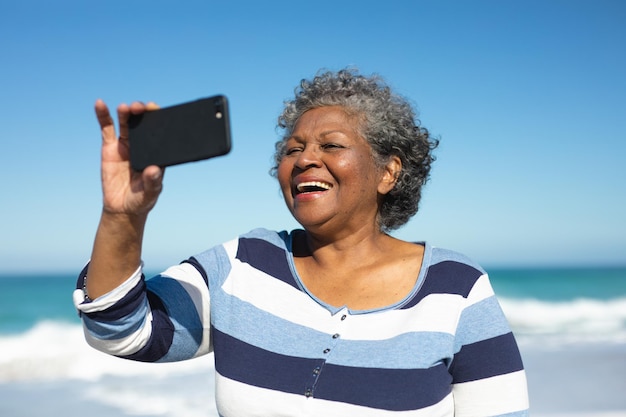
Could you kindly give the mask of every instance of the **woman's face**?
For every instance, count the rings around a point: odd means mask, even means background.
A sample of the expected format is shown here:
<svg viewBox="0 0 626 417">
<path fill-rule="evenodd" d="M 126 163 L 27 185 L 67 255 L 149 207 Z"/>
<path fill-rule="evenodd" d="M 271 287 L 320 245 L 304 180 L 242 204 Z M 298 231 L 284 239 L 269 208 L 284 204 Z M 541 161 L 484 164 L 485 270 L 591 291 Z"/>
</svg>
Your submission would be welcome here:
<svg viewBox="0 0 626 417">
<path fill-rule="evenodd" d="M 376 225 L 380 194 L 388 191 L 384 185 L 387 170 L 376 167 L 370 145 L 359 134 L 358 118 L 349 116 L 340 106 L 330 106 L 309 110 L 302 115 L 296 124 L 291 136 L 287 138 L 285 145 L 285 153 L 278 166 L 277 175 L 287 206 L 297 221 L 307 230 L 330 233 L 339 230 L 350 232 L 354 229 Z"/>
</svg>

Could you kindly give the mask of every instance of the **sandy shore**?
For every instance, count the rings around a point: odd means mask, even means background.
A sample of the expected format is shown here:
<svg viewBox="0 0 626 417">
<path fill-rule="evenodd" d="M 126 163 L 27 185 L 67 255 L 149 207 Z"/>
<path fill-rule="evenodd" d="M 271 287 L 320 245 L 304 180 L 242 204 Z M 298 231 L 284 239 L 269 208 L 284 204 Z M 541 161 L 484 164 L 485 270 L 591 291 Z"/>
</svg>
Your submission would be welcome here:
<svg viewBox="0 0 626 417">
<path fill-rule="evenodd" d="M 607 345 L 563 346 L 556 348 L 527 348 L 521 347 L 528 378 L 532 417 L 626 417 L 626 345 Z"/>
</svg>

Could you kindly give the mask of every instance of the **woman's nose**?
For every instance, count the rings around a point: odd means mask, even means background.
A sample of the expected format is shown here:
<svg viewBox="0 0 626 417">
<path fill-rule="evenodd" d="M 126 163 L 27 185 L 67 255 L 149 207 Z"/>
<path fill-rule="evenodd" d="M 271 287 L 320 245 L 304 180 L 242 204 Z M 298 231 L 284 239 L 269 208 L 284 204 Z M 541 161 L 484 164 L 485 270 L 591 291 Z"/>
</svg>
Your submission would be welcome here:
<svg viewBox="0 0 626 417">
<path fill-rule="evenodd" d="M 307 144 L 298 156 L 296 163 L 299 168 L 304 169 L 312 167 L 317 167 L 321 165 L 321 161 L 319 151 L 319 147 L 316 145 L 309 145 Z"/>
</svg>

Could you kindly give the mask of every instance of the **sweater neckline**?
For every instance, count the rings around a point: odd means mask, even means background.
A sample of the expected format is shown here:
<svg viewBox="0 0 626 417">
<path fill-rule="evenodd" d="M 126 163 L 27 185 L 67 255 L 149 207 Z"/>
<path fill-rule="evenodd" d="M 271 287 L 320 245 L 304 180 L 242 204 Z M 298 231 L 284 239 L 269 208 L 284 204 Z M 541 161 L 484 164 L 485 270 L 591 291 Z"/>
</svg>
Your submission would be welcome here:
<svg viewBox="0 0 626 417">
<path fill-rule="evenodd" d="M 290 270 L 299 289 L 306 294 L 319 305 L 327 310 L 333 315 L 343 311 L 348 311 L 350 315 L 366 314 L 392 310 L 400 309 L 413 299 L 423 285 L 431 261 L 432 251 L 431 245 L 426 241 L 416 241 L 411 243 L 424 246 L 424 252 L 420 267 L 418 277 L 411 291 L 401 300 L 386 306 L 363 310 L 355 310 L 347 308 L 347 306 L 335 306 L 327 303 L 317 297 L 306 287 L 296 269 L 293 252 L 293 243 L 295 235 L 304 231 L 300 229 L 293 229 L 287 236 L 285 241 L 287 252 L 287 259 Z"/>
</svg>

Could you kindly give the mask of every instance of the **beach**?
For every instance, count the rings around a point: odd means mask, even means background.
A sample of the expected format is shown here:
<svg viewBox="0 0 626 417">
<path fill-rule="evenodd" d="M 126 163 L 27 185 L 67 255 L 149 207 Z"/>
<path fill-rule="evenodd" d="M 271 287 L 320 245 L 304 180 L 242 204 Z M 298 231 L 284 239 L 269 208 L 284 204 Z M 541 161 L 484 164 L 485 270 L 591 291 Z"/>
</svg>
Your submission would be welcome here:
<svg viewBox="0 0 626 417">
<path fill-rule="evenodd" d="M 527 373 L 532 417 L 626 417 L 626 411 L 626 353 L 626 346 L 620 345 L 563 346 L 559 348 L 549 348 L 545 349 L 531 348 L 522 350 Z"/>
<path fill-rule="evenodd" d="M 71 304 L 72 276 L 34 276 L 30 277 L 0 277 L 0 417 L 33 417 L 53 415 L 102 417 L 107 416 L 184 417 L 217 416 L 214 399 L 213 366 L 211 355 L 184 362 L 168 364 L 151 364 L 132 362 L 108 356 L 94 350 L 85 343 L 80 322 Z M 626 267 L 615 270 L 595 270 L 595 279 L 589 280 L 590 271 L 562 271 L 546 270 L 530 272 L 495 271 L 492 281 L 518 340 L 527 372 L 532 417 L 626 417 L 626 290 L 624 286 Z M 546 279 L 565 280 L 567 286 L 558 293 Z"/>
</svg>

